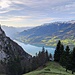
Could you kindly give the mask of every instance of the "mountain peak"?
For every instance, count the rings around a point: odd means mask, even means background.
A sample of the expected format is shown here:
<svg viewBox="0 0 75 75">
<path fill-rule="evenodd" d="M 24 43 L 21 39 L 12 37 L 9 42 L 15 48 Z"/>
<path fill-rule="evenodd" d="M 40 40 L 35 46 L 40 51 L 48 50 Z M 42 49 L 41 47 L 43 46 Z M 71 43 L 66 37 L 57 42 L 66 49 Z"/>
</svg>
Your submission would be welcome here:
<svg viewBox="0 0 75 75">
<path fill-rule="evenodd" d="M 3 34 L 5 35 L 5 33 L 2 29 L 0 24 L 0 35 L 4 35 Z"/>
<path fill-rule="evenodd" d="M 75 20 L 72 20 L 68 22 L 74 24 L 75 22 Z"/>
<path fill-rule="evenodd" d="M 0 57 L 1 55 L 0 60 L 4 60 L 4 58 L 7 58 L 6 55 L 9 56 L 13 56 L 13 58 L 15 54 L 15 56 L 19 54 L 19 55 L 24 57 L 25 58 L 31 55 L 29 55 L 29 54 L 24 51 L 21 47 L 22 46 L 20 46 L 9 38 L 9 36 L 8 38 L 3 30 L 2 29 L 0 24 Z"/>
</svg>

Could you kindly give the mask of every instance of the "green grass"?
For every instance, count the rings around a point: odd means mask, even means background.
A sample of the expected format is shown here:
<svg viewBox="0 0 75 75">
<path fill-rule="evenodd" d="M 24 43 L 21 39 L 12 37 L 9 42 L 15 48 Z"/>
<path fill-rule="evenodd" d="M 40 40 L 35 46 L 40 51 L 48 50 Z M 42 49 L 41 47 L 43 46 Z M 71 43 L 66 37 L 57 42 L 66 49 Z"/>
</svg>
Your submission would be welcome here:
<svg viewBox="0 0 75 75">
<path fill-rule="evenodd" d="M 22 75 L 75 75 L 75 74 L 71 74 L 71 71 L 66 72 L 65 69 L 66 68 L 64 68 L 57 63 L 53 62 L 50 62 L 45 65 L 48 66 L 44 68 L 40 70 L 40 69 L 33 71 Z M 50 71 L 46 70 L 49 69 L 50 69 Z"/>
<path fill-rule="evenodd" d="M 40 36 L 35 37 L 35 39 L 33 38 L 28 38 L 28 36 L 26 37 L 27 36 L 22 36 L 18 38 L 15 38 L 18 40 L 24 43 L 28 43 L 39 44 L 39 43 L 44 44 L 47 46 L 49 46 L 56 47 L 58 40 L 61 40 L 62 44 L 65 45 L 74 46 L 75 44 L 75 38 L 72 34 L 71 36 L 67 37 L 69 36 L 65 37 L 62 38 L 58 36 L 48 36 L 43 38 Z M 40 40 L 40 38 L 41 38 L 41 39 Z M 38 41 L 37 42 L 37 40 L 38 40 Z"/>
</svg>

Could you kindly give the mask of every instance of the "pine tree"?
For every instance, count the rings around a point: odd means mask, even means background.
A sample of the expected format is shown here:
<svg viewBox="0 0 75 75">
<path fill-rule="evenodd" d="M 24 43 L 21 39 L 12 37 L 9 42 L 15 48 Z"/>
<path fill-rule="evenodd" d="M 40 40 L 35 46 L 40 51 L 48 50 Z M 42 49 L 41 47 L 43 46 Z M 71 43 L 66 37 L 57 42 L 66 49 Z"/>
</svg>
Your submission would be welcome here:
<svg viewBox="0 0 75 75">
<path fill-rule="evenodd" d="M 75 46 L 73 49 L 71 62 L 72 64 L 72 75 L 74 73 L 75 69 Z"/>
<path fill-rule="evenodd" d="M 52 60 L 52 54 L 50 52 L 49 59 L 51 62 Z"/>
<path fill-rule="evenodd" d="M 22 70 L 21 66 L 20 59 L 19 57 L 15 57 L 15 58 L 10 57 L 7 63 L 7 75 L 22 75 Z"/>
<path fill-rule="evenodd" d="M 62 55 L 64 51 L 64 47 L 62 43 L 61 46 L 60 50 L 61 49 L 60 51 L 60 55 L 62 56 Z"/>
<path fill-rule="evenodd" d="M 43 45 L 42 52 L 43 54 L 45 51 L 45 49 Z"/>
<path fill-rule="evenodd" d="M 69 56 L 70 50 L 69 46 L 66 46 L 66 56 Z"/>
<path fill-rule="evenodd" d="M 60 64 L 64 66 L 65 62 L 65 53 L 63 43 L 61 46 L 60 56 L 61 54 L 60 59 Z"/>
<path fill-rule="evenodd" d="M 46 62 L 49 61 L 48 51 L 46 49 Z"/>
<path fill-rule="evenodd" d="M 73 49 L 72 59 L 74 63 L 74 65 L 73 65 L 75 69 L 75 46 Z"/>
<path fill-rule="evenodd" d="M 54 55 L 54 61 L 59 62 L 60 61 L 61 51 L 61 44 L 60 39 L 57 44 L 57 45 Z"/>
<path fill-rule="evenodd" d="M 67 70 L 68 69 L 69 69 L 70 62 L 69 64 L 70 58 L 70 50 L 69 46 L 66 46 L 65 57 L 66 62 L 65 60 L 66 72 Z"/>
</svg>

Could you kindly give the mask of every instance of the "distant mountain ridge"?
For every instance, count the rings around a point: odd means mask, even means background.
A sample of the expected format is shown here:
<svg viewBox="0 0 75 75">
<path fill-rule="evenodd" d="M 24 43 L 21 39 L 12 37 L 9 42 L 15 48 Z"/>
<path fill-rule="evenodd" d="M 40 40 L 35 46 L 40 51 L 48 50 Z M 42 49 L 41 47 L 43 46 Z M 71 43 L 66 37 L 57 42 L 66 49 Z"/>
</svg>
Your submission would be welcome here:
<svg viewBox="0 0 75 75">
<path fill-rule="evenodd" d="M 13 39 L 14 39 L 14 38 L 16 35 L 18 33 L 31 28 L 33 27 L 15 27 L 2 25 L 3 26 L 1 26 L 4 31 L 5 31 L 6 35 Z M 14 35 L 14 36 L 13 37 L 13 35 Z"/>
<path fill-rule="evenodd" d="M 36 44 L 44 44 L 48 46 L 56 46 L 57 41 L 60 40 L 61 40 L 64 45 L 75 45 L 75 20 L 71 20 L 73 21 L 63 22 L 58 22 L 48 23 L 41 26 L 35 27 L 31 29 L 25 30 L 23 32 L 19 33 L 17 38 L 16 39 L 21 41 L 25 43 Z"/>
</svg>

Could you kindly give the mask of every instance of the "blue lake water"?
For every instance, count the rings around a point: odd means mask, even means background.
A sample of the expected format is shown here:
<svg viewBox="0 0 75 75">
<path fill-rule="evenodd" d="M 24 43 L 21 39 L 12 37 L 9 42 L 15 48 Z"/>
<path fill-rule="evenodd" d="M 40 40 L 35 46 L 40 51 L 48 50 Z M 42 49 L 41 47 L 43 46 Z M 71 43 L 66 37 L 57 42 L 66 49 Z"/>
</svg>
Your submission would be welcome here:
<svg viewBox="0 0 75 75">
<path fill-rule="evenodd" d="M 40 51 L 42 51 L 42 47 L 35 46 L 30 44 L 25 44 L 21 42 L 14 40 L 14 41 L 20 45 L 25 51 L 33 56 L 36 56 L 34 55 Z M 46 51 L 47 50 L 49 53 L 54 54 L 54 52 L 55 48 L 48 47 L 44 47 Z"/>
</svg>

